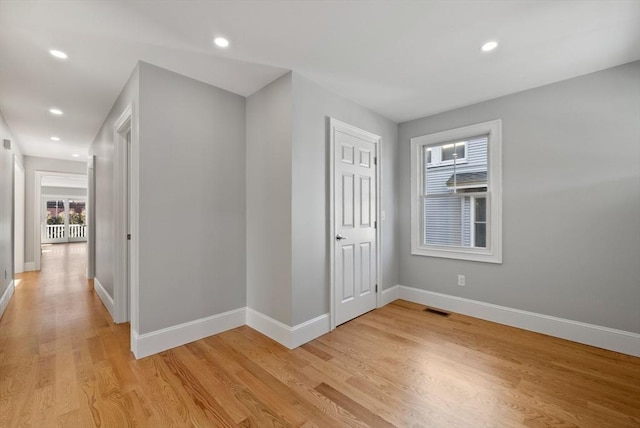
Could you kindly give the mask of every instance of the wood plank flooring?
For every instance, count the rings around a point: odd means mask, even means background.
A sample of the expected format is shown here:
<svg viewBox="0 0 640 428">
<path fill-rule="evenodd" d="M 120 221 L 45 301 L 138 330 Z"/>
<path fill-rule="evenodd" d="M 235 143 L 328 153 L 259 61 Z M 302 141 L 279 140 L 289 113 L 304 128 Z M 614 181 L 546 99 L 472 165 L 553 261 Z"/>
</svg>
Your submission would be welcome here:
<svg viewBox="0 0 640 428">
<path fill-rule="evenodd" d="M 23 274 L 14 296 L 0 323 L 0 427 L 68 427 L 224 427 L 243 426 L 266 427 L 583 427 L 640 427 L 640 359 L 455 314 L 444 317 L 422 311 L 425 307 L 400 300 L 356 319 L 292 352 L 246 326 L 137 361 L 129 351 L 129 325 L 114 325 L 85 276 L 85 244 L 52 245 L 43 256 L 43 271 Z"/>
</svg>

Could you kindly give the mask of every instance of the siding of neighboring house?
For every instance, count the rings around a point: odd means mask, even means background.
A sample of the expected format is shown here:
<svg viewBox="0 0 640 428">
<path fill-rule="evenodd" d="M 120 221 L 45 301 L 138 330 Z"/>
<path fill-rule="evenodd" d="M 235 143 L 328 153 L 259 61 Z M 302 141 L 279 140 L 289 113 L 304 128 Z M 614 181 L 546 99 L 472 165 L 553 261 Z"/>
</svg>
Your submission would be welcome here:
<svg viewBox="0 0 640 428">
<path fill-rule="evenodd" d="M 453 196 L 452 189 L 447 183 L 454 173 L 454 168 L 452 165 L 434 166 L 425 168 L 426 195 L 438 195 L 434 197 L 428 197 L 424 199 L 424 235 L 425 243 L 432 245 L 455 246 L 471 246 L 471 223 L 472 219 L 471 210 L 471 198 Z M 466 161 L 456 165 L 456 174 L 487 171 L 487 141 L 486 136 L 468 140 L 467 145 Z"/>
</svg>

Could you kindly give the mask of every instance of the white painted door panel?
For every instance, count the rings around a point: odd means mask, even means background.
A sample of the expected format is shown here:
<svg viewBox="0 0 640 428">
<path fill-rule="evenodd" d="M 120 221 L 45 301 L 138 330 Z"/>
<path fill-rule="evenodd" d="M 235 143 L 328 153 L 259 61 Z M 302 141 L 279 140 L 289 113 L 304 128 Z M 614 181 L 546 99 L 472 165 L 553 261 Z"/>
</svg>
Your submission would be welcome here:
<svg viewBox="0 0 640 428">
<path fill-rule="evenodd" d="M 335 286 L 334 295 L 335 320 L 337 326 L 375 308 L 376 304 L 377 261 L 376 222 L 376 144 L 364 135 L 359 135 L 351 129 L 337 126 L 333 128 L 334 136 L 334 223 L 335 227 L 334 252 L 334 282 Z"/>
</svg>

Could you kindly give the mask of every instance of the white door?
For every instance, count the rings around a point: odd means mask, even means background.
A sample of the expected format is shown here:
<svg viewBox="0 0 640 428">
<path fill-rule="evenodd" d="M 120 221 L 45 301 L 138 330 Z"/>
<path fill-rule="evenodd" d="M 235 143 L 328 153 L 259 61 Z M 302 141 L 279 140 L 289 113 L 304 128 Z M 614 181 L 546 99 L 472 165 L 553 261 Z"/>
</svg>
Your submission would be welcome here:
<svg viewBox="0 0 640 428">
<path fill-rule="evenodd" d="M 337 121 L 332 120 L 331 125 L 334 159 L 334 233 L 333 239 L 334 251 L 334 300 L 335 324 L 339 325 L 375 308 L 377 288 L 377 215 L 377 144 L 379 137 Z"/>
</svg>

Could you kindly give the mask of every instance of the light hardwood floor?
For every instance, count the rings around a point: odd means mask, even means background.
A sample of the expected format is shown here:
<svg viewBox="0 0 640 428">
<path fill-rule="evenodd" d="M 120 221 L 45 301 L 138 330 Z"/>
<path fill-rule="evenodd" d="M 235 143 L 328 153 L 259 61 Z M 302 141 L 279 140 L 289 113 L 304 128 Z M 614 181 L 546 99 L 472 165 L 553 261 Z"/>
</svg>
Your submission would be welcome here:
<svg viewBox="0 0 640 428">
<path fill-rule="evenodd" d="M 640 427 L 640 359 L 455 314 L 445 317 L 424 312 L 422 306 L 400 300 L 369 313 L 292 352 L 246 326 L 137 361 L 129 351 L 129 324 L 114 325 L 85 276 L 84 243 L 48 247 L 53 251 L 43 254 L 43 271 L 22 275 L 13 299 L 0 322 L 0 426 L 66 427 L 275 426 L 334 427 L 344 426 L 401 427 Z"/>
</svg>

